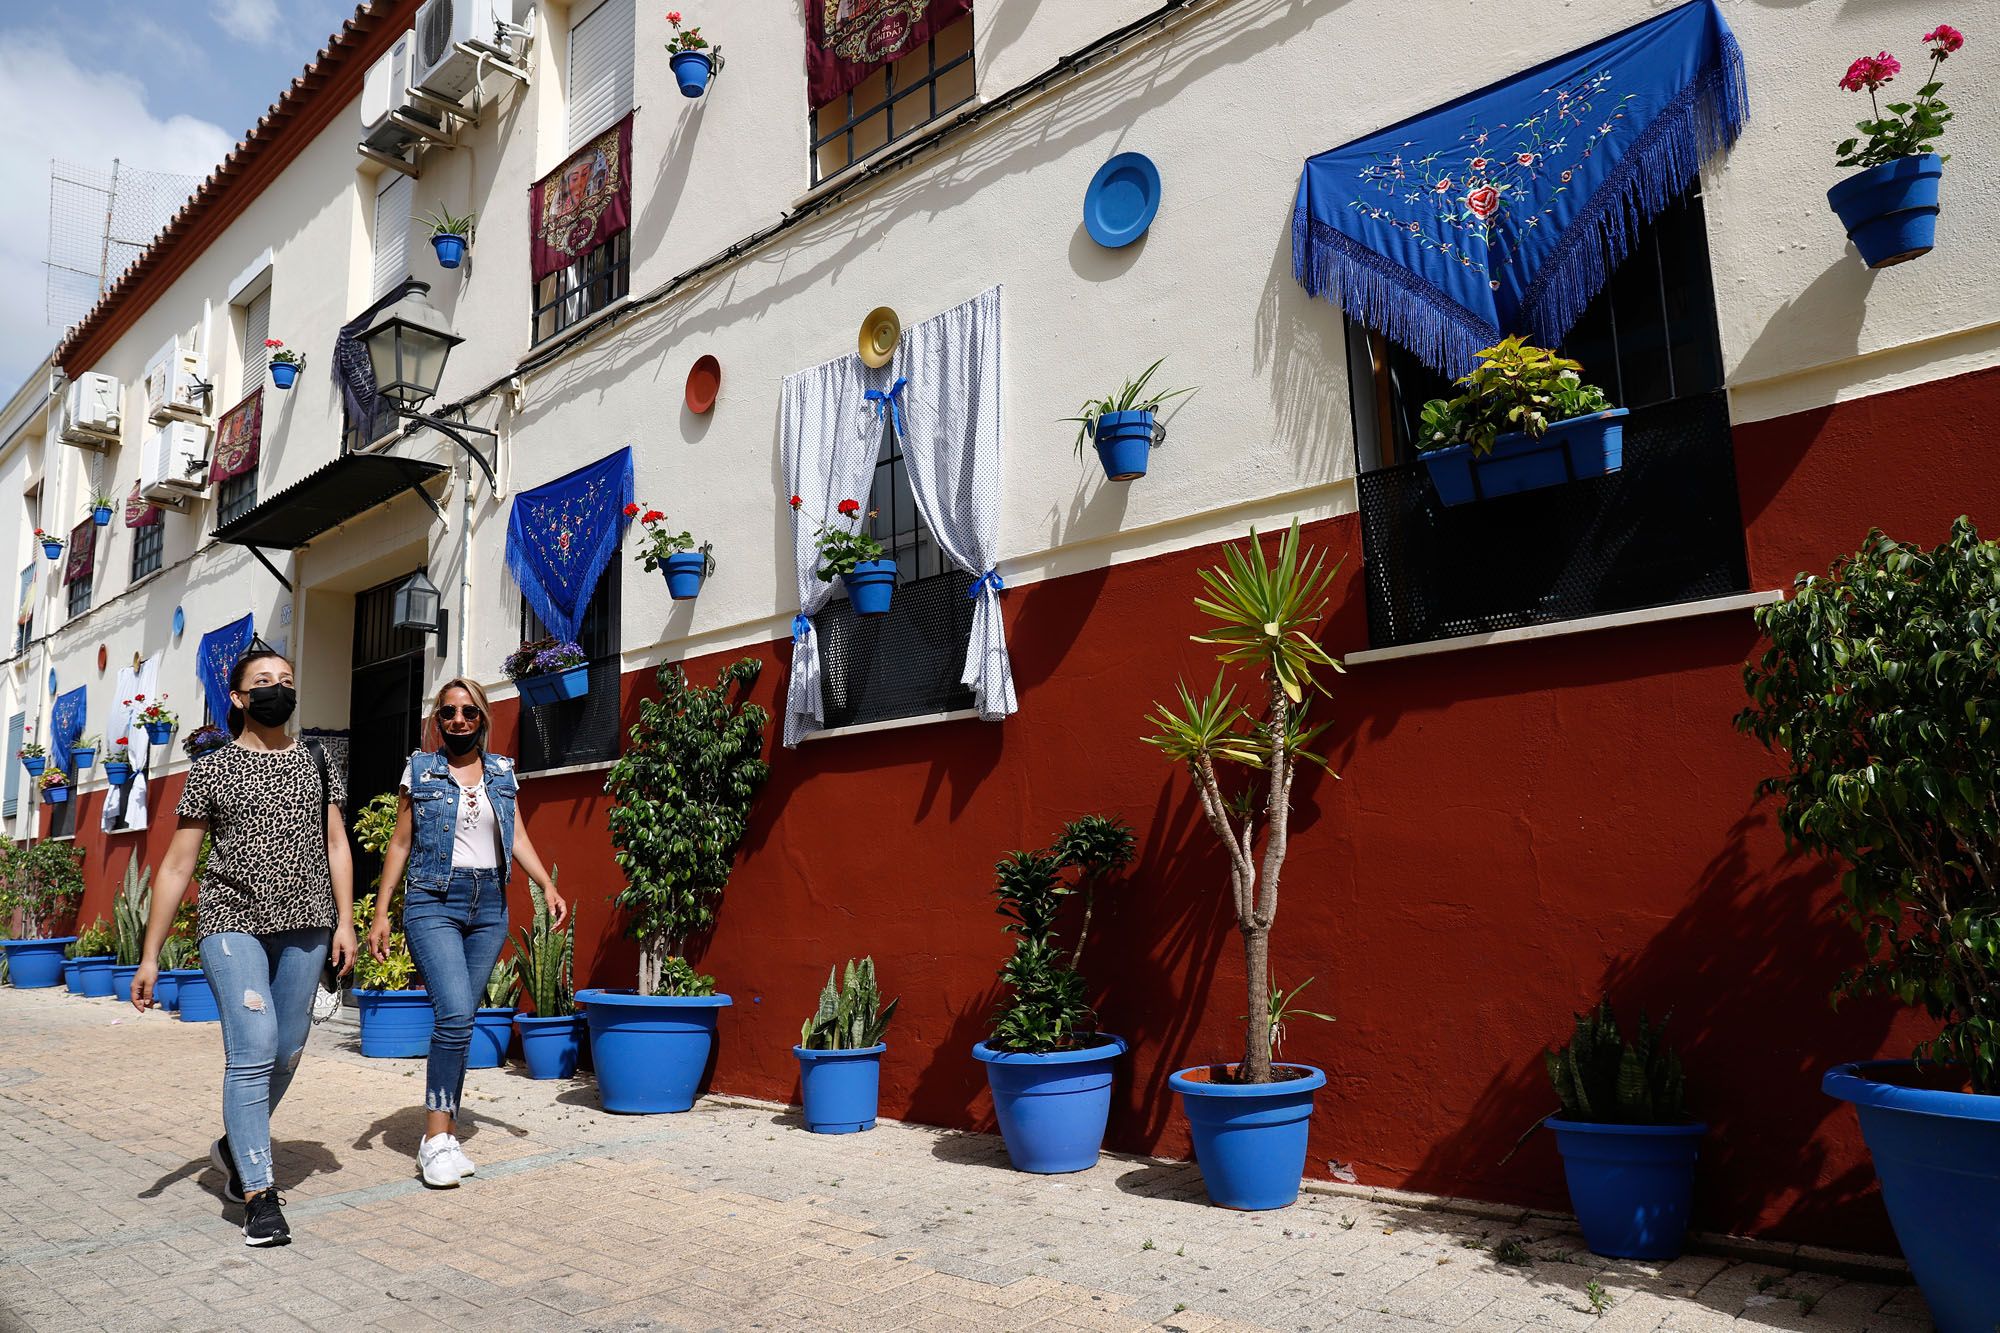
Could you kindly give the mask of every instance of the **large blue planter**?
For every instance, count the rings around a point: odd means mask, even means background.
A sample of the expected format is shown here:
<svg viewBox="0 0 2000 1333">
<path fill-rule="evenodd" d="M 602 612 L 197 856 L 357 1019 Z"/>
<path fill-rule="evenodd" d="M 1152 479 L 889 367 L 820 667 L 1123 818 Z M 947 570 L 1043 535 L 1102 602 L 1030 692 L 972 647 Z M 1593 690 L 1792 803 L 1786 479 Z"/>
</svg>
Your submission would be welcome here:
<svg viewBox="0 0 2000 1333">
<path fill-rule="evenodd" d="M 128 1006 L 132 1001 L 132 984 L 138 969 L 137 965 L 114 964 L 111 971 L 113 997 Z"/>
<path fill-rule="evenodd" d="M 896 582 L 898 566 L 895 560 L 859 561 L 852 571 L 841 575 L 855 615 L 879 615 L 889 612 Z"/>
<path fill-rule="evenodd" d="M 879 1044 L 865 1049 L 817 1050 L 794 1046 L 792 1051 L 800 1063 L 803 1116 L 809 1131 L 824 1134 L 847 1134 L 873 1129 L 877 1120 L 880 1062 L 887 1044 Z"/>
<path fill-rule="evenodd" d="M 439 264 L 444 269 L 457 269 L 462 265 L 468 240 L 463 236 L 447 233 L 436 233 L 430 238 Z"/>
<path fill-rule="evenodd" d="M 65 965 L 70 961 L 64 958 L 64 948 L 76 940 L 75 936 L 0 941 L 0 948 L 4 948 L 11 984 L 18 989 L 52 988 L 65 980 Z"/>
<path fill-rule="evenodd" d="M 1903 1060 L 1845 1064 L 1827 1072 L 1822 1091 L 1855 1105 L 1897 1239 L 1940 1333 L 1990 1333 L 2000 1320 L 2000 1154 L 2000 1096 L 1923 1088 L 1915 1066 Z"/>
<path fill-rule="evenodd" d="M 1451 506 L 1564 484 L 1569 481 L 1605 475 L 1622 468 L 1622 425 L 1627 409 L 1616 409 L 1555 423 L 1537 440 L 1519 432 L 1498 436 L 1491 451 L 1482 456 L 1463 443 L 1421 454 L 1441 502 Z"/>
<path fill-rule="evenodd" d="M 515 1012 L 512 1008 L 496 1007 L 480 1007 L 475 1012 L 467 1062 L 468 1068 L 495 1068 L 503 1064 L 512 1040 Z"/>
<path fill-rule="evenodd" d="M 1115 1061 L 1128 1048 L 1123 1038 L 1099 1033 L 1100 1044 L 1080 1050 L 1039 1053 L 1004 1051 L 976 1042 L 972 1053 L 985 1064 L 997 1118 L 1011 1160 L 1016 1169 L 1031 1173 L 1058 1174 L 1086 1170 L 1097 1162 L 1108 1118 Z"/>
<path fill-rule="evenodd" d="M 1563 1162 L 1572 1206 L 1587 1244 L 1595 1254 L 1616 1258 L 1673 1259 L 1681 1254 L 1691 1211 L 1695 1165 L 1705 1124 L 1634 1125 L 1581 1122 L 1551 1116 L 1545 1123 L 1554 1133 Z"/>
<path fill-rule="evenodd" d="M 113 995 L 111 969 L 115 962 L 115 955 L 81 957 L 74 960 L 73 975 L 76 979 L 78 992 L 91 998 L 106 998 Z"/>
<path fill-rule="evenodd" d="M 1238 1084 L 1212 1081 L 1216 1066 L 1196 1066 L 1170 1075 L 1169 1086 L 1180 1094 L 1207 1192 L 1212 1202 L 1224 1207 L 1250 1211 L 1284 1208 L 1296 1201 L 1302 1181 L 1315 1091 L 1325 1083 L 1324 1072 L 1313 1066 L 1288 1063 L 1274 1066 L 1274 1072 L 1290 1071 L 1300 1076 L 1266 1084 Z"/>
<path fill-rule="evenodd" d="M 24 769 L 30 776 L 39 777 L 45 770 L 47 761 L 45 756 L 22 756 L 20 760 Z"/>
<path fill-rule="evenodd" d="M 715 1043 L 719 1010 L 732 1004 L 731 996 L 666 997 L 588 989 L 577 996 L 587 1016 L 590 1047 L 603 1108 L 610 1112 L 641 1114 L 684 1112 L 692 1108 Z"/>
<path fill-rule="evenodd" d="M 1130 481 L 1146 474 L 1155 434 L 1156 412 L 1149 410 L 1104 413 L 1097 418 L 1093 432 L 1097 453 L 1108 478 L 1115 481 Z"/>
<path fill-rule="evenodd" d="M 672 600 L 689 600 L 698 596 L 707 571 L 707 556 L 699 551 L 675 553 L 667 557 L 662 567 Z"/>
<path fill-rule="evenodd" d="M 547 1080 L 571 1077 L 576 1072 L 578 1053 L 578 1026 L 575 1016 L 543 1017 L 519 1013 L 514 1021 L 519 1032 L 524 1060 L 531 1078 Z"/>
<path fill-rule="evenodd" d="M 71 993 L 77 993 L 77 985 L 74 972 L 75 960 L 70 958 L 65 958 L 61 965 L 61 979 L 63 987 Z"/>
<path fill-rule="evenodd" d="M 132 776 L 132 768 L 129 762 L 109 760 L 103 766 L 104 775 L 108 783 L 113 786 L 123 786 L 130 783 Z"/>
<path fill-rule="evenodd" d="M 269 367 L 274 385 L 278 390 L 288 390 L 294 386 L 299 369 L 298 363 L 290 362 L 272 362 Z"/>
<path fill-rule="evenodd" d="M 1868 268 L 1881 268 L 1916 258 L 1933 249 L 1943 161 L 1935 152 L 1899 158 L 1846 177 L 1828 191 L 1827 198 Z"/>
<path fill-rule="evenodd" d="M 689 98 L 697 98 L 704 94 L 713 72 L 713 62 L 705 52 L 676 52 L 670 59 L 670 65 L 683 95 Z"/>
<path fill-rule="evenodd" d="M 435 1016 L 428 994 L 422 990 L 357 990 L 355 994 L 360 1020 L 360 1049 L 363 1056 L 373 1058 L 413 1058 L 427 1055 Z"/>
<path fill-rule="evenodd" d="M 557 672 L 519 678 L 516 683 L 522 700 L 527 706 L 536 707 L 565 700 L 581 698 L 589 691 L 589 667 L 585 664 Z"/>
<path fill-rule="evenodd" d="M 178 1015 L 181 1022 L 219 1022 L 219 1012 L 212 987 L 205 973 L 198 969 L 190 969 L 181 973 L 178 991 Z"/>
</svg>

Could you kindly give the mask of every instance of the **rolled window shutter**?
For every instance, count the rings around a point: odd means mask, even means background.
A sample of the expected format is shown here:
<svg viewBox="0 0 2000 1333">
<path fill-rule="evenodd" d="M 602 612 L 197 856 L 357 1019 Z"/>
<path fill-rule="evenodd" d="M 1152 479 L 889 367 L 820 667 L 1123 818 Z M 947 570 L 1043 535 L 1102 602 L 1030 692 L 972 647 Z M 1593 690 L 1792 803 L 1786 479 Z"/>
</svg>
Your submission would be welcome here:
<svg viewBox="0 0 2000 1333">
<path fill-rule="evenodd" d="M 376 295 L 382 295 L 408 276 L 410 271 L 409 249 L 413 200 L 413 182 L 409 177 L 396 173 L 393 180 L 376 195 L 374 237 L 375 244 L 374 282 Z"/>
<path fill-rule="evenodd" d="M 8 720 L 5 758 L 7 762 L 4 798 L 4 808 L 0 813 L 9 818 L 15 816 L 23 770 L 16 756 L 24 740 L 25 714 L 17 713 Z"/>
<path fill-rule="evenodd" d="M 262 385 L 268 368 L 270 350 L 265 345 L 270 327 L 271 294 L 268 288 L 244 307 L 244 327 L 242 351 L 243 376 L 240 394 L 246 395 Z"/>
<path fill-rule="evenodd" d="M 634 95 L 635 0 L 606 0 L 573 24 L 570 30 L 568 82 L 568 150 L 573 151 L 620 119 L 632 106 Z"/>
</svg>

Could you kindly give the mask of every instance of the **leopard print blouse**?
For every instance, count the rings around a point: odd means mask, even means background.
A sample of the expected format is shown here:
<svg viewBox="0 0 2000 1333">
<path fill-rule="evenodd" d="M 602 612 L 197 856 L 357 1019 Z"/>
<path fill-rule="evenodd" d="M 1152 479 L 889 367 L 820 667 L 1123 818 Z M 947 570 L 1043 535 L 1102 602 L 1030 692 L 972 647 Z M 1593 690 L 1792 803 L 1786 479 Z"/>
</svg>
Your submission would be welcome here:
<svg viewBox="0 0 2000 1333">
<path fill-rule="evenodd" d="M 307 745 L 298 742 L 281 751 L 259 751 L 231 743 L 193 762 L 176 811 L 181 819 L 207 821 L 213 841 L 198 893 L 198 936 L 235 931 L 257 935 L 335 925 L 335 908 L 325 848 L 325 821 L 317 762 Z M 330 803 L 345 802 L 344 779 L 338 765 L 329 765 Z"/>
</svg>

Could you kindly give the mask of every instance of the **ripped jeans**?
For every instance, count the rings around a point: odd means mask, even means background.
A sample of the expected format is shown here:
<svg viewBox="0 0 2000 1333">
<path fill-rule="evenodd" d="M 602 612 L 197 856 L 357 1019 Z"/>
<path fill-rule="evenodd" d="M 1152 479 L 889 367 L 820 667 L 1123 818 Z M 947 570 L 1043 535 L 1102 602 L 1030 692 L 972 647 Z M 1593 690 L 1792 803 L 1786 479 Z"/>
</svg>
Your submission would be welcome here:
<svg viewBox="0 0 2000 1333">
<path fill-rule="evenodd" d="M 231 1152 L 246 1195 L 273 1185 L 270 1118 L 291 1082 L 310 1030 L 313 997 L 330 946 L 330 931 L 322 926 L 260 935 L 227 931 L 206 936 L 198 944 L 202 968 L 213 990 L 221 1022 L 226 1064 L 223 1088 L 223 1121 Z"/>
<path fill-rule="evenodd" d="M 475 1011 L 483 1002 L 485 988 L 507 938 L 506 884 L 499 869 L 458 869 L 441 889 L 406 885 L 403 915 L 403 933 L 435 1012 L 426 1073 L 426 1110 L 458 1116 Z"/>
</svg>

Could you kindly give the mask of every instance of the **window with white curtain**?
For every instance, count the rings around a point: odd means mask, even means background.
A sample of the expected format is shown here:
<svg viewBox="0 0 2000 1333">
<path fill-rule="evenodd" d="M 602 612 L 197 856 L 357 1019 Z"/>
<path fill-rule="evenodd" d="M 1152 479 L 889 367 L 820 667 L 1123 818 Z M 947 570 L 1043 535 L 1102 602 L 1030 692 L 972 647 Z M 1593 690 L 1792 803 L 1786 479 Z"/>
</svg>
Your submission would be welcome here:
<svg viewBox="0 0 2000 1333">
<path fill-rule="evenodd" d="M 410 237 L 413 203 L 413 182 L 410 177 L 385 170 L 384 175 L 389 178 L 376 193 L 374 213 L 374 292 L 381 296 L 410 274 Z"/>
<path fill-rule="evenodd" d="M 242 378 L 238 393 L 240 399 L 262 384 L 268 369 L 270 349 L 264 345 L 270 334 L 271 292 L 267 288 L 243 305 L 242 342 Z"/>
<path fill-rule="evenodd" d="M 567 87 L 567 152 L 573 152 L 587 140 L 616 123 L 634 104 L 635 16 L 634 0 L 604 0 L 586 12 L 580 3 L 570 28 Z"/>
</svg>

